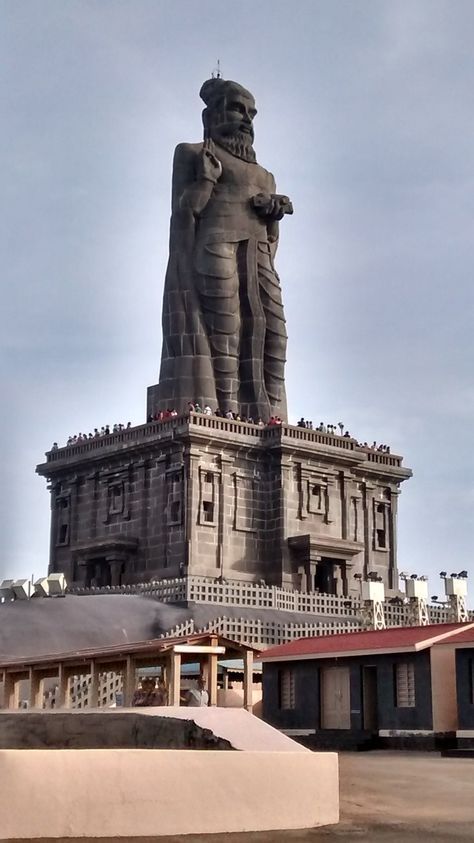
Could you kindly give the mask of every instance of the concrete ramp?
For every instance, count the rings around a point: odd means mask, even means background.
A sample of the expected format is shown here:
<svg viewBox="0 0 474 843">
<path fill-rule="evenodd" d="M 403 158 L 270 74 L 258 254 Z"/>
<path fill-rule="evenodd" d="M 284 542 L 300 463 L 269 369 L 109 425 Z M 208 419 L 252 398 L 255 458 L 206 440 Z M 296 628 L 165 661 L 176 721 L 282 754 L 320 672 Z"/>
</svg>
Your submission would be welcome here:
<svg viewBox="0 0 474 843">
<path fill-rule="evenodd" d="M 140 708 L 140 713 L 153 717 L 161 717 L 186 720 L 190 720 L 203 729 L 210 730 L 216 737 L 229 742 L 233 749 L 244 751 L 281 752 L 306 752 L 310 751 L 279 731 L 242 708 L 196 707 L 170 707 Z M 125 709 L 136 713 L 138 709 Z"/>
</svg>

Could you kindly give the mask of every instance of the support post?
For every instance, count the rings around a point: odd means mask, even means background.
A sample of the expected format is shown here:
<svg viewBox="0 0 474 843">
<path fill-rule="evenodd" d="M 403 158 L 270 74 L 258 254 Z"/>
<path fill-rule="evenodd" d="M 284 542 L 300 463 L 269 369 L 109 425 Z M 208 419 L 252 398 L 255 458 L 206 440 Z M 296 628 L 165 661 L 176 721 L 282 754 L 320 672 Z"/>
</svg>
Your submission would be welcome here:
<svg viewBox="0 0 474 843">
<path fill-rule="evenodd" d="M 125 668 L 123 674 L 123 703 L 124 707 L 130 707 L 132 703 L 132 700 L 135 689 L 136 673 L 135 662 L 132 656 L 127 656 L 125 664 Z"/>
<path fill-rule="evenodd" d="M 172 706 L 180 706 L 181 672 L 181 654 L 173 652 L 171 654 L 170 685 L 169 688 L 169 704 Z"/>
<path fill-rule="evenodd" d="M 15 689 L 16 684 L 14 675 L 4 671 L 4 708 L 11 709 L 15 708 Z"/>
<path fill-rule="evenodd" d="M 91 679 L 89 689 L 89 706 L 93 708 L 98 707 L 99 703 L 98 697 L 99 693 L 99 672 L 97 664 L 95 660 L 91 660 L 90 667 L 90 675 Z"/>
<path fill-rule="evenodd" d="M 248 711 L 252 711 L 253 699 L 253 650 L 246 650 L 244 653 L 244 661 L 243 704 Z"/>
<path fill-rule="evenodd" d="M 209 704 L 211 706 L 217 706 L 217 690 L 218 668 L 218 657 L 216 653 L 213 654 L 209 654 L 208 661 L 207 682 L 208 686 Z"/>
<path fill-rule="evenodd" d="M 57 689 L 55 708 L 65 708 L 69 707 L 69 703 L 68 674 L 63 663 L 59 663 L 58 670 L 58 691 Z"/>
<path fill-rule="evenodd" d="M 31 709 L 42 708 L 41 693 L 40 694 L 42 679 L 41 674 L 35 671 L 33 667 L 30 667 L 29 674 L 29 681 L 30 685 L 28 707 Z"/>
</svg>

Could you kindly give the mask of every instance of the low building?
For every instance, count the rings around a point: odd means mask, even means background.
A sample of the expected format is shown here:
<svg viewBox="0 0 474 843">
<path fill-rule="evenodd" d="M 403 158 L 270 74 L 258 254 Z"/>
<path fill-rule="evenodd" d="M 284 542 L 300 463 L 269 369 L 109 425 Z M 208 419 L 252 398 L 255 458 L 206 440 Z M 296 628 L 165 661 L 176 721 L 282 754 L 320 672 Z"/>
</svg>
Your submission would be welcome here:
<svg viewBox="0 0 474 843">
<path fill-rule="evenodd" d="M 474 655 L 474 623 L 393 628 L 377 631 L 354 632 L 315 638 L 305 638 L 266 650 L 260 657 L 263 664 L 263 717 L 268 723 L 314 747 L 355 748 L 389 746 L 433 747 L 455 738 L 458 724 L 457 682 L 461 687 L 464 701 L 467 686 L 465 660 L 472 667 L 473 661 L 463 655 L 455 655 L 455 641 L 467 635 Z M 469 706 L 464 705 L 462 722 L 474 729 L 474 707 L 471 696 L 469 721 Z"/>
<path fill-rule="evenodd" d="M 439 644 L 436 649 L 444 654 L 446 658 L 450 658 L 454 661 L 456 676 L 456 712 L 457 716 L 456 731 L 456 744 L 458 748 L 474 748 L 474 630 L 471 623 L 459 635 Z"/>
</svg>

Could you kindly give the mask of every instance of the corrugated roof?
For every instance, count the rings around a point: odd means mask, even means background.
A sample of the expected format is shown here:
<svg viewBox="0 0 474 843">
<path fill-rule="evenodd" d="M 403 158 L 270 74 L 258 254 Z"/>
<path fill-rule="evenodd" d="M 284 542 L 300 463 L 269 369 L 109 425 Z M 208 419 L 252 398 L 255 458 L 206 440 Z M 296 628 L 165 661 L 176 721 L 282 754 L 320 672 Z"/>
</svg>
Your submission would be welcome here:
<svg viewBox="0 0 474 843">
<path fill-rule="evenodd" d="M 410 650 L 421 650 L 440 639 L 445 638 L 468 626 L 474 632 L 474 623 L 467 624 L 435 624 L 422 627 L 396 627 L 378 631 L 374 630 L 359 632 L 343 633 L 319 637 L 303 638 L 264 651 L 259 658 L 263 661 L 293 659 L 343 656 L 361 652 L 366 652 Z"/>
</svg>

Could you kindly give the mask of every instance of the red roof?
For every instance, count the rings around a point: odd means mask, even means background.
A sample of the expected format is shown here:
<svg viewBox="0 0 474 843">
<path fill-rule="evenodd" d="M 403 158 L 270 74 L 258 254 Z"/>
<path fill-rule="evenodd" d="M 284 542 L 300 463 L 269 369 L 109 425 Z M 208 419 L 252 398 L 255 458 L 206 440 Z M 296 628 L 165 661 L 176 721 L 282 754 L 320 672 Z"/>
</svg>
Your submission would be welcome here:
<svg viewBox="0 0 474 843">
<path fill-rule="evenodd" d="M 456 645 L 460 644 L 464 645 L 471 644 L 474 649 L 474 628 L 472 623 L 466 624 L 461 625 L 466 627 L 451 640 L 444 641 L 438 643 L 448 643 L 448 642 Z"/>
<path fill-rule="evenodd" d="M 386 629 L 344 633 L 315 637 L 303 638 L 265 650 L 259 658 L 263 661 L 272 660 L 277 660 L 343 656 L 361 652 L 420 650 L 430 646 L 440 640 L 455 634 L 459 630 L 463 630 L 463 635 L 471 633 L 474 641 L 474 623 L 464 624 L 452 623 L 450 624 L 435 624 L 426 626 L 404 627 L 395 627 Z M 455 635 L 456 641 L 459 636 Z"/>
</svg>

